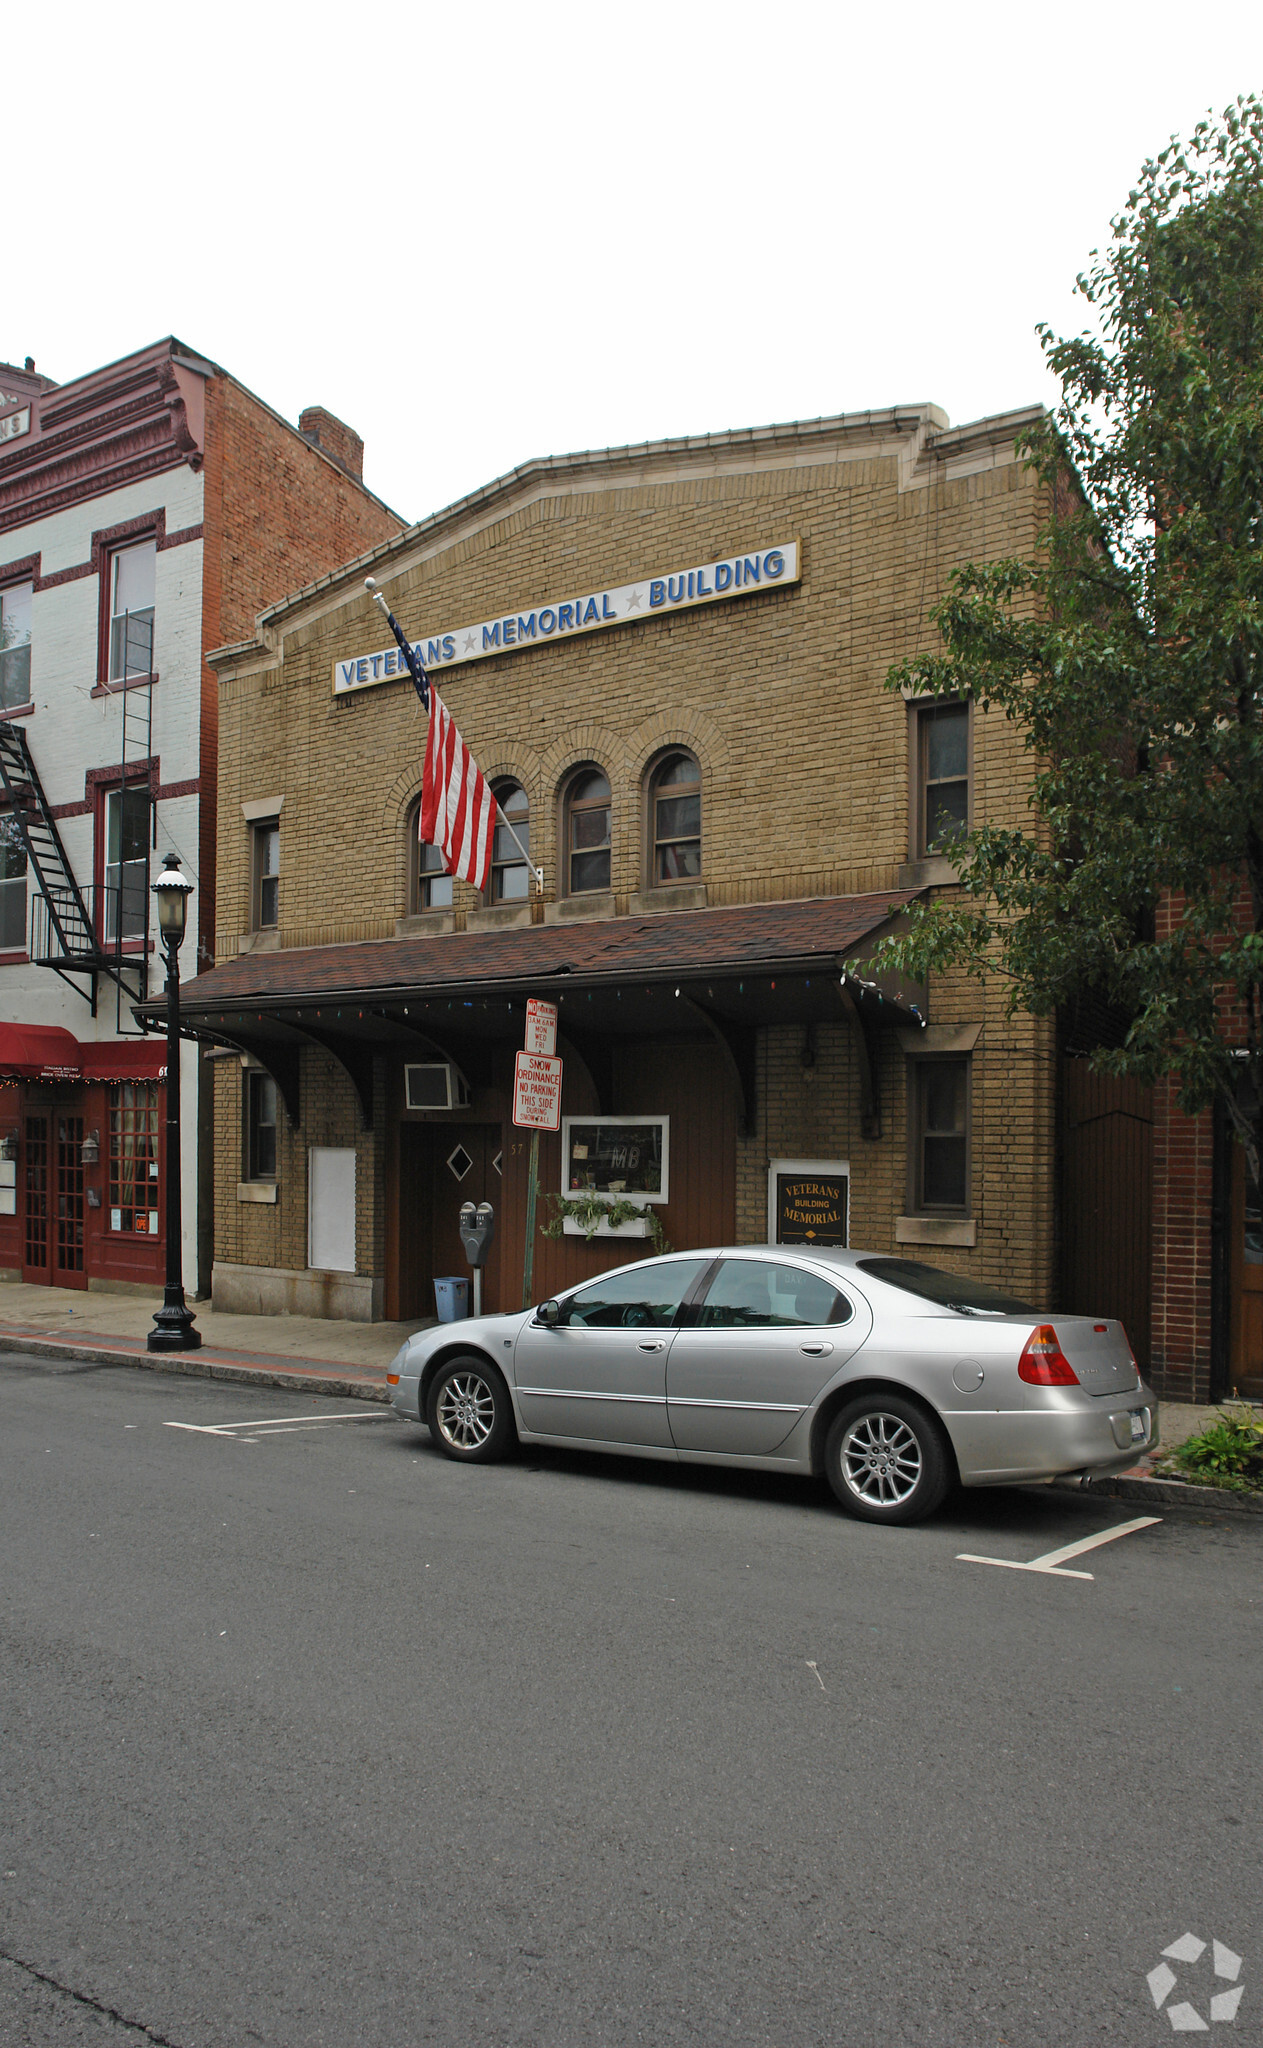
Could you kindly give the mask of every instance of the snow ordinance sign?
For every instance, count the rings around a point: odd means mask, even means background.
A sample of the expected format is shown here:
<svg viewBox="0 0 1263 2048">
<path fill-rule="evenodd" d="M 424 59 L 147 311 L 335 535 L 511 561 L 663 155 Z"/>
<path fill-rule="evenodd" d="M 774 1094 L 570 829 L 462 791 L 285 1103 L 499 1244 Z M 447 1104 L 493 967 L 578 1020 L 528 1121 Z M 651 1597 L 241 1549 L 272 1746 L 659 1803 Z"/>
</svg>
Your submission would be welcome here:
<svg viewBox="0 0 1263 2048">
<path fill-rule="evenodd" d="M 562 1059 L 524 1051 L 516 1054 L 513 1108 L 513 1124 L 518 1127 L 554 1131 L 559 1130 L 562 1081 Z"/>
</svg>

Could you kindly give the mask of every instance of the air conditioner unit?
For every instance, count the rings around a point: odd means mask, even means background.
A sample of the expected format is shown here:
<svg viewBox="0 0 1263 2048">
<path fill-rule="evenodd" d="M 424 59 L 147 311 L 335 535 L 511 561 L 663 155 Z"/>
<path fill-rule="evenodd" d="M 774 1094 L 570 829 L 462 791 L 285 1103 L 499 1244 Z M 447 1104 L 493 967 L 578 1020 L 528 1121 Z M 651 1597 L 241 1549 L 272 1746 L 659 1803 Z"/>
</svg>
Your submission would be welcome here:
<svg viewBox="0 0 1263 2048">
<path fill-rule="evenodd" d="M 467 1106 L 470 1100 L 469 1086 L 463 1073 L 450 1062 L 405 1065 L 405 1102 L 408 1110 L 448 1110 Z"/>
</svg>

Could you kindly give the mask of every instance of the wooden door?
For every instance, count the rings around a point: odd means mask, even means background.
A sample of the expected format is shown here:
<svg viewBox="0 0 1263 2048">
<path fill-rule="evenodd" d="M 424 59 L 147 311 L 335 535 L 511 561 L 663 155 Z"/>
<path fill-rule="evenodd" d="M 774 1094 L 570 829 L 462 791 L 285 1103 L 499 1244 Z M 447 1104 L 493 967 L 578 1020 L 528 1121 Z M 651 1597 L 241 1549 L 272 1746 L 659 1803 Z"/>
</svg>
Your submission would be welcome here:
<svg viewBox="0 0 1263 2048">
<path fill-rule="evenodd" d="M 1061 1065 L 1060 1281 L 1058 1305 L 1071 1312 L 1121 1319 L 1142 1369 L 1148 1370 L 1151 1334 L 1152 1110 L 1150 1092 L 1136 1081 L 1094 1072 L 1084 1060 L 1065 1058 Z"/>
<path fill-rule="evenodd" d="M 469 1277 L 472 1312 L 473 1279 L 459 1235 L 459 1211 L 464 1202 L 491 1202 L 497 1214 L 497 1231 L 483 1275 L 483 1307 L 488 1313 L 502 1308 L 499 1284 L 501 1237 L 503 1226 L 501 1183 L 502 1126 L 498 1124 L 403 1124 L 399 1132 L 399 1215 L 398 1219 L 399 1319 L 408 1321 L 435 1314 L 434 1279 L 447 1275 Z"/>
<path fill-rule="evenodd" d="M 84 1117 L 56 1111 L 51 1119 L 53 1150 L 52 1284 L 81 1289 L 87 1288 L 85 1253 L 85 1218 L 86 1196 L 82 1151 L 84 1135 Z"/>
<path fill-rule="evenodd" d="M 22 1197 L 22 1276 L 24 1281 L 36 1284 L 51 1284 L 52 1233 L 50 1167 L 50 1116 L 28 1114 L 24 1120 L 20 1174 Z"/>
<path fill-rule="evenodd" d="M 1229 1392 L 1253 1400 L 1263 1399 L 1263 1208 L 1258 1187 L 1246 1172 L 1243 1148 L 1235 1141 L 1232 1145 L 1229 1266 L 1230 1300 Z"/>
</svg>

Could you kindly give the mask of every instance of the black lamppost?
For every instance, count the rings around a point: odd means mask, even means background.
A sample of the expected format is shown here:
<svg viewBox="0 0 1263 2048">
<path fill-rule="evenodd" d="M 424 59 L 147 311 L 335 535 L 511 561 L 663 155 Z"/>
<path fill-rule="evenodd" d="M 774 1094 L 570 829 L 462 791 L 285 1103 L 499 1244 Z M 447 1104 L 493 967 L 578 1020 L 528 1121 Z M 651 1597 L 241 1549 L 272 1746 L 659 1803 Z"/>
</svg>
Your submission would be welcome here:
<svg viewBox="0 0 1263 2048">
<path fill-rule="evenodd" d="M 166 1176 L 166 1274 L 163 1306 L 154 1316 L 155 1327 L 148 1333 L 147 1348 L 151 1353 L 201 1348 L 201 1334 L 194 1326 L 194 1315 L 185 1302 L 182 1280 L 179 990 L 178 951 L 185 933 L 188 899 L 194 886 L 180 869 L 177 855 L 166 854 L 164 868 L 152 888 L 157 900 L 158 927 L 166 948 L 167 983 Z"/>
</svg>

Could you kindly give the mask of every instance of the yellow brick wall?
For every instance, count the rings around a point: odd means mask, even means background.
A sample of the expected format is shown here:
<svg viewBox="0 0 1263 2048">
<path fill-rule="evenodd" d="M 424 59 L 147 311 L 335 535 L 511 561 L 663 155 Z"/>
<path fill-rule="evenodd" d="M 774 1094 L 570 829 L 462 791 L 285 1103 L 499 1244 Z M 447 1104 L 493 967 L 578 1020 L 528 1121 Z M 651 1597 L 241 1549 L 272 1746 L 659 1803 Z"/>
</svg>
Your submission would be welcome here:
<svg viewBox="0 0 1263 2048">
<path fill-rule="evenodd" d="M 968 560 L 1031 553 L 1042 514 L 1040 491 L 1017 463 L 902 490 L 896 460 L 876 458 L 541 496 L 395 576 L 378 571 L 395 613 L 414 638 L 797 537 L 804 551 L 800 584 L 457 667 L 443 677 L 444 695 L 483 771 L 521 779 L 531 798 L 532 851 L 556 896 L 559 791 L 574 764 L 594 759 L 608 772 L 613 792 L 613 886 L 619 913 L 644 882 L 644 772 L 658 748 L 685 743 L 702 763 L 704 878 L 711 906 L 893 888 L 909 854 L 908 709 L 881 687 L 892 662 L 938 643 L 929 615 L 953 568 Z M 288 629 L 275 667 L 221 681 L 218 956 L 232 957 L 249 923 L 249 834 L 240 806 L 281 794 L 281 943 L 288 948 L 392 936 L 406 906 L 405 816 L 420 787 L 426 721 L 407 679 L 333 700 L 332 663 L 385 646 L 384 621 L 356 584 L 341 603 Z M 983 1023 L 974 1059 L 972 1157 L 977 1246 L 909 1251 L 1050 1300 L 1053 1279 L 1054 1049 L 1050 1023 L 1003 1017 L 1003 991 L 944 976 L 931 991 L 934 1023 Z M 803 1068 L 801 1026 L 760 1034 L 757 1131 L 737 1144 L 737 1235 L 742 1242 L 764 1239 L 769 1157 L 844 1157 L 852 1163 L 852 1242 L 893 1250 L 895 1219 L 907 1208 L 906 1070 L 893 1034 L 881 1040 L 882 1139 L 862 1138 L 855 1042 L 842 1018 L 816 1032 L 816 1065 Z M 218 1068 L 216 1257 L 300 1269 L 306 1260 L 306 1144 L 359 1146 L 358 1270 L 381 1273 L 384 1231 L 380 1131 L 365 1133 L 349 1080 L 329 1057 L 303 1054 L 303 1133 L 282 1133 L 277 1207 L 240 1204 L 240 1069 L 226 1061 Z M 1025 822 L 1029 765 L 1012 726 L 978 713 L 973 737 L 974 818 Z M 478 899 L 457 883 L 459 921 Z"/>
</svg>

